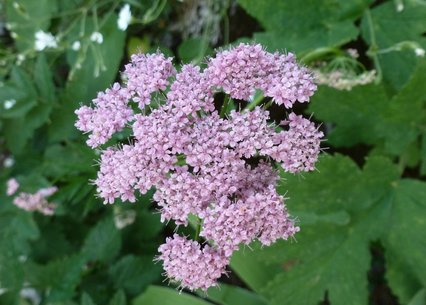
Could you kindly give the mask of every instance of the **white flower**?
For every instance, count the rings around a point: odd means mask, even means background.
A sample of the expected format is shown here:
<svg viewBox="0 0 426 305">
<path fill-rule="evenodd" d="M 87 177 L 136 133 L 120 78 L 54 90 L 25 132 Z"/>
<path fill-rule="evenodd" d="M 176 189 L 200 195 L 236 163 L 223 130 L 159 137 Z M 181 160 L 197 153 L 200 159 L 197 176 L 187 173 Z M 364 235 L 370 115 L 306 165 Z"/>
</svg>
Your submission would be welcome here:
<svg viewBox="0 0 426 305">
<path fill-rule="evenodd" d="M 123 6 L 119 13 L 119 17 L 117 23 L 119 29 L 123 31 L 125 31 L 130 23 L 130 22 L 132 18 L 130 7 L 130 6 L 131 5 L 127 4 Z"/>
<path fill-rule="evenodd" d="M 4 101 L 4 108 L 7 110 L 11 108 L 16 104 L 16 100 L 14 99 L 10 99 L 12 100 L 8 100 Z"/>
<path fill-rule="evenodd" d="M 0 295 L 4 294 L 5 293 L 9 290 L 8 288 L 4 288 L 0 287 Z"/>
<path fill-rule="evenodd" d="M 17 65 L 20 65 L 25 59 L 25 55 L 23 54 L 18 54 L 17 57 Z"/>
<path fill-rule="evenodd" d="M 56 37 L 51 34 L 52 33 L 41 31 L 43 30 L 40 30 L 35 33 L 35 48 L 36 50 L 41 51 L 45 49 L 46 48 L 57 48 L 57 41 Z"/>
<path fill-rule="evenodd" d="M 99 32 L 93 32 L 90 37 L 90 40 L 99 44 L 102 44 L 103 40 L 103 35 Z"/>
<path fill-rule="evenodd" d="M 38 293 L 36 289 L 29 287 L 25 287 L 27 288 L 23 288 L 20 292 L 20 296 L 25 299 L 29 300 L 33 305 L 37 305 L 41 303 L 41 297 L 39 293 Z"/>
<path fill-rule="evenodd" d="M 15 161 L 12 157 L 8 157 L 4 160 L 3 165 L 5 168 L 9 168 L 13 166 L 15 162 Z"/>
<path fill-rule="evenodd" d="M 402 12 L 404 9 L 404 4 L 402 3 L 398 3 L 396 7 L 396 11 L 398 12 Z"/>
<path fill-rule="evenodd" d="M 425 55 L 425 49 L 418 47 L 419 48 L 415 48 L 414 51 L 416 56 L 420 57 L 424 57 Z"/>
<path fill-rule="evenodd" d="M 71 50 L 78 51 L 80 49 L 81 45 L 80 41 L 74 41 L 71 47 L 73 49 Z"/>
<path fill-rule="evenodd" d="M 133 210 L 126 210 L 124 211 L 114 210 L 114 221 L 116 228 L 120 230 L 129 225 L 133 224 L 136 218 L 136 212 Z"/>
</svg>

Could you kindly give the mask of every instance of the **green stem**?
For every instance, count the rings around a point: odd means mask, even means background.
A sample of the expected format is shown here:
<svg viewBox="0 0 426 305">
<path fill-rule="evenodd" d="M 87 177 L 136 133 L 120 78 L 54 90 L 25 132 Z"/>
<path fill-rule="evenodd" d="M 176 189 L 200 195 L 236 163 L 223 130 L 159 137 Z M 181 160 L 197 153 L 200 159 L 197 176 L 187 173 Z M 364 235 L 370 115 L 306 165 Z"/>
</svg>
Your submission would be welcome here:
<svg viewBox="0 0 426 305">
<path fill-rule="evenodd" d="M 202 222 L 201 219 L 198 218 L 198 221 L 195 233 L 194 240 L 197 241 L 199 240 L 199 237 L 201 229 Z"/>
<path fill-rule="evenodd" d="M 252 110 L 257 106 L 263 101 L 264 97 L 261 93 L 260 95 L 258 95 L 250 104 L 249 103 L 245 109 L 249 110 L 250 111 Z"/>
<path fill-rule="evenodd" d="M 223 41 L 224 45 L 225 45 L 229 44 L 230 40 L 230 20 L 228 15 L 228 11 L 230 6 L 230 0 L 227 0 L 226 3 L 223 8 L 221 14 L 223 21 L 223 28 L 224 26 L 223 33 Z"/>
<path fill-rule="evenodd" d="M 406 163 L 405 160 L 404 156 L 400 156 L 398 162 L 397 166 L 401 177 L 404 172 Z"/>
<path fill-rule="evenodd" d="M 229 106 L 230 100 L 231 102 L 231 97 L 228 95 L 229 96 L 225 97 L 223 104 L 221 108 L 220 115 L 221 118 L 225 118 L 224 117 L 227 112 L 227 110 Z"/>
<path fill-rule="evenodd" d="M 321 47 L 323 48 L 318 48 L 308 53 L 302 57 L 300 61 L 304 63 L 305 64 L 307 64 L 311 62 L 320 58 L 322 58 L 326 55 L 331 54 L 339 55 L 343 53 L 340 49 L 331 47 Z"/>
<path fill-rule="evenodd" d="M 368 8 L 365 12 L 366 17 L 369 30 L 370 38 L 370 47 L 366 54 L 373 58 L 373 60 L 377 73 L 376 83 L 380 82 L 382 78 L 382 70 L 379 59 L 377 54 L 379 49 L 377 43 L 374 30 L 373 21 L 371 16 L 371 12 Z"/>
<path fill-rule="evenodd" d="M 270 100 L 269 102 L 264 105 L 264 109 L 267 109 L 272 105 L 273 101 L 274 100 Z"/>
</svg>

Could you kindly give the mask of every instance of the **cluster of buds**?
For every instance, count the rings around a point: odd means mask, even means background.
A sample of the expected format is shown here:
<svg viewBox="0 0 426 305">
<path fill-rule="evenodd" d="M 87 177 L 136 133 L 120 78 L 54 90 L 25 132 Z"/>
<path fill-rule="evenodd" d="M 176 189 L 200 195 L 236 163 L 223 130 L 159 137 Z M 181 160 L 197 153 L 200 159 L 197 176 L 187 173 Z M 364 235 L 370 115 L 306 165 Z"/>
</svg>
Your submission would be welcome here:
<svg viewBox="0 0 426 305">
<path fill-rule="evenodd" d="M 75 112 L 78 117 L 76 128 L 89 134 L 88 145 L 94 148 L 104 145 L 100 159 L 100 167 L 95 183 L 99 196 L 108 204 L 119 198 L 123 201 L 136 202 L 136 192 L 143 194 L 155 187 L 154 199 L 160 210 L 163 221 L 173 221 L 178 225 L 187 225 L 189 216 L 196 215 L 201 225 L 199 236 L 205 240 L 204 244 L 176 234 L 160 246 L 157 260 L 162 261 L 167 277 L 180 283 L 181 287 L 191 289 L 206 289 L 217 284 L 217 280 L 224 274 L 232 253 L 240 247 L 258 239 L 263 245 L 269 245 L 280 239 L 288 239 L 299 230 L 286 210 L 283 197 L 277 193 L 276 186 L 279 179 L 276 166 L 281 166 L 285 171 L 293 173 L 313 170 L 320 151 L 320 142 L 323 135 L 311 121 L 293 113 L 279 126 L 271 122 L 268 111 L 261 107 L 246 107 L 254 111 L 222 111 L 222 116 L 215 108 L 214 93 L 223 92 L 233 99 L 250 101 L 257 90 L 277 104 L 289 109 L 297 102 L 307 102 L 316 89 L 311 72 L 297 63 L 293 54 L 268 53 L 259 45 L 242 44 L 232 49 L 221 51 L 207 61 L 205 70 L 191 64 L 182 66 L 178 73 L 171 60 L 160 53 L 133 55 L 123 74 L 124 84 L 114 84 L 112 88 L 98 94 L 91 107 L 83 106 Z M 113 135 L 125 128 L 131 129 L 131 142 L 117 147 L 107 143 Z"/>
</svg>

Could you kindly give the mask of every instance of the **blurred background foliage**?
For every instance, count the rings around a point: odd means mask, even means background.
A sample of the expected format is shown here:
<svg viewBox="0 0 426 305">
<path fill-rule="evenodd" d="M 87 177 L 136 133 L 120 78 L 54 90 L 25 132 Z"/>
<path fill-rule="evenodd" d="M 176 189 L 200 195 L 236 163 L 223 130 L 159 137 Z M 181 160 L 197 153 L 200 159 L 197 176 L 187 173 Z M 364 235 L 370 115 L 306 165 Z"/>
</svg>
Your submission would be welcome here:
<svg viewBox="0 0 426 305">
<path fill-rule="evenodd" d="M 422 0 L 185 0 L 181 1 L 165 0 L 2 0 L 0 10 L 0 304 L 152 305 L 204 305 L 330 304 L 335 305 L 388 304 L 426 305 L 426 74 L 426 1 Z M 89 181 L 95 178 L 98 153 L 87 148 L 84 135 L 80 135 L 74 127 L 74 110 L 94 97 L 121 77 L 119 72 L 132 53 L 161 51 L 176 58 L 176 64 L 190 62 L 201 63 L 217 48 L 243 41 L 254 41 L 263 44 L 267 49 L 294 52 L 300 60 L 314 70 L 320 85 L 309 106 L 300 105 L 298 111 L 320 121 L 327 138 L 317 171 L 299 176 L 282 173 L 281 192 L 289 197 L 288 208 L 302 226 L 296 241 L 279 242 L 266 249 L 255 244 L 236 253 L 232 259 L 230 276 L 221 280 L 221 287 L 197 294 L 180 293 L 163 281 L 161 265 L 152 262 L 158 247 L 175 228 L 172 224 L 162 225 L 149 194 L 140 198 L 137 204 L 119 203 L 103 207 Z M 22 191 L 33 192 L 42 187 L 55 185 L 60 190 L 51 198 L 57 206 L 53 217 L 21 210 L 11 203 L 14 198 L 6 196 L 6 181 L 13 177 L 20 181 Z M 119 27 L 121 12 L 128 4 L 132 15 L 128 28 Z M 285 118 L 283 110 L 273 104 L 271 110 L 274 120 Z M 125 132 L 114 139 L 118 142 L 127 140 Z M 183 230 L 189 235 L 192 231 L 190 227 Z"/>
</svg>

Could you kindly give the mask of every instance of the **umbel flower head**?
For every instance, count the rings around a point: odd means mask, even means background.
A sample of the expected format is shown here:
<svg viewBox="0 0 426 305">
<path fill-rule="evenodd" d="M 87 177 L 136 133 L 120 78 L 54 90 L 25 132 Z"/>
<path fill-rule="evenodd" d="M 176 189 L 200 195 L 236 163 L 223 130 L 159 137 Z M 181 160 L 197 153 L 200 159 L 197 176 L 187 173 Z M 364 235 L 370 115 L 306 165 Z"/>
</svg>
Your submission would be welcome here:
<svg viewBox="0 0 426 305">
<path fill-rule="evenodd" d="M 293 54 L 267 53 L 260 45 L 242 44 L 236 47 L 221 51 L 207 61 L 205 70 L 188 63 L 177 72 L 170 59 L 159 53 L 134 55 L 125 67 L 123 84 L 115 84 L 104 92 L 99 93 L 92 106 L 83 106 L 76 111 L 77 117 L 76 128 L 90 135 L 86 143 L 93 148 L 104 146 L 100 159 L 100 167 L 95 183 L 99 196 L 108 204 L 117 200 L 136 202 L 137 193 L 143 194 L 155 186 L 153 198 L 160 210 L 162 221 L 173 221 L 178 225 L 187 225 L 189 215 L 195 215 L 203 225 L 195 241 L 176 234 L 160 247 L 157 260 L 162 261 L 167 277 L 179 283 L 182 288 L 205 290 L 216 283 L 223 274 L 232 254 L 241 245 L 247 245 L 257 239 L 262 245 L 269 245 L 280 239 L 292 237 L 299 229 L 286 210 L 283 197 L 277 193 L 276 185 L 279 178 L 276 167 L 280 166 L 287 172 L 295 173 L 314 170 L 319 153 L 322 134 L 312 122 L 291 112 L 279 128 L 271 122 L 268 110 L 260 107 L 249 107 L 240 111 L 218 112 L 214 103 L 214 93 L 223 92 L 233 99 L 250 101 L 257 89 L 277 104 L 289 109 L 297 102 L 307 102 L 316 89 L 311 72 L 297 63 Z M 121 146 L 107 145 L 112 136 L 126 128 L 130 129 L 132 141 Z M 199 237 L 206 239 L 204 244 L 199 242 Z"/>
</svg>

